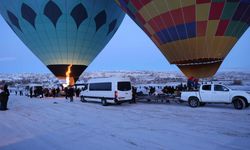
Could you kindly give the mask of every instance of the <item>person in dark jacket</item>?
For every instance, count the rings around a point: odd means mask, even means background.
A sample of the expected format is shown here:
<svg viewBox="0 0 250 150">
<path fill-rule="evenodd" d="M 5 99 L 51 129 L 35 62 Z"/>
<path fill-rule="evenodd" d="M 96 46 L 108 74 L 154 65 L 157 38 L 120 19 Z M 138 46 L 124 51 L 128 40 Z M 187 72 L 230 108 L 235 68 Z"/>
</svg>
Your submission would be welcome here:
<svg viewBox="0 0 250 150">
<path fill-rule="evenodd" d="M 56 96 L 56 89 L 54 88 L 53 87 L 52 92 L 53 98 L 57 97 Z"/>
<path fill-rule="evenodd" d="M 33 88 L 31 86 L 29 90 L 30 94 L 30 98 L 32 98 L 33 94 Z"/>
<path fill-rule="evenodd" d="M 7 110 L 8 110 L 8 107 L 7 107 L 10 93 L 8 87 L 8 86 L 6 83 L 4 86 L 4 109 Z"/>
<path fill-rule="evenodd" d="M 136 103 L 136 99 L 137 89 L 136 87 L 132 86 L 132 103 Z"/>
<path fill-rule="evenodd" d="M 3 106 L 4 104 L 4 92 L 3 87 L 0 86 L 0 110 L 5 110 L 3 108 L 5 107 Z"/>
<path fill-rule="evenodd" d="M 8 110 L 8 106 L 7 108 L 9 96 L 10 94 L 8 89 L 8 85 L 6 85 L 8 84 L 4 85 L 4 87 L 0 94 L 1 104 L 1 110 L 6 111 L 4 110 Z"/>
<path fill-rule="evenodd" d="M 76 95 L 76 97 L 79 97 L 81 91 L 78 87 L 75 91 Z"/>
<path fill-rule="evenodd" d="M 57 87 L 56 92 L 56 97 L 59 97 L 60 93 L 60 89 L 61 88 Z"/>
<path fill-rule="evenodd" d="M 68 88 L 66 86 L 64 89 L 65 97 L 66 100 L 68 97 Z"/>
<path fill-rule="evenodd" d="M 70 98 L 70 102 L 73 102 L 74 90 L 73 86 L 72 88 L 71 86 L 68 90 L 68 97 Z"/>
</svg>

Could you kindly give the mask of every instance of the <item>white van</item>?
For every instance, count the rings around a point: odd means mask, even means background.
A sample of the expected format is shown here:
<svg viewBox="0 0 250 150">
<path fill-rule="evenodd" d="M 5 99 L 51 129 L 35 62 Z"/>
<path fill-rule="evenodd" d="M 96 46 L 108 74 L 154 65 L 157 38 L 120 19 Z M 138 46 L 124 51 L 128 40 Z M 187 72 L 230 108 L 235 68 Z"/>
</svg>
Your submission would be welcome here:
<svg viewBox="0 0 250 150">
<path fill-rule="evenodd" d="M 33 97 L 32 96 L 36 97 L 42 95 L 43 84 L 42 86 L 42 84 L 38 84 L 32 83 L 25 86 L 25 95 L 29 97 Z M 31 94 L 30 91 L 31 89 L 32 91 L 32 95 L 29 94 Z"/>
<path fill-rule="evenodd" d="M 117 78 L 111 77 L 113 78 L 100 78 L 90 79 L 86 85 L 86 87 L 80 94 L 81 100 L 82 102 L 91 101 L 99 101 L 101 102 L 103 106 L 105 106 L 109 103 L 122 104 L 120 103 L 127 102 L 131 102 L 132 100 L 132 91 L 131 82 L 129 78 Z"/>
</svg>

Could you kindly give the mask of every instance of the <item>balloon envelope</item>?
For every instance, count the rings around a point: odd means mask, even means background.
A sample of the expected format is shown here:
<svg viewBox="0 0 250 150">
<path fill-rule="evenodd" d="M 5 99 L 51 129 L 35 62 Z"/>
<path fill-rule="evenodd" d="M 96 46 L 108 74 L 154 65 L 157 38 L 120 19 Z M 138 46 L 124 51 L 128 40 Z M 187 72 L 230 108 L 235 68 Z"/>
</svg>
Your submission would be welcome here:
<svg viewBox="0 0 250 150">
<path fill-rule="evenodd" d="M 59 78 L 64 78 L 69 67 L 71 68 L 70 76 L 77 79 L 86 68 L 99 53 L 103 49 L 113 36 L 123 19 L 125 14 L 115 3 L 113 0 L 36 0 L 0 0 L 0 13 L 9 25 L 18 36 L 43 63 Z"/>
<path fill-rule="evenodd" d="M 122 9 L 139 25 L 158 47 L 171 64 L 176 64 L 186 76 L 190 77 L 192 76 L 197 78 L 202 77 L 209 77 L 214 75 L 229 52 L 237 41 L 248 28 L 250 24 L 250 0 L 115 0 Z"/>
</svg>

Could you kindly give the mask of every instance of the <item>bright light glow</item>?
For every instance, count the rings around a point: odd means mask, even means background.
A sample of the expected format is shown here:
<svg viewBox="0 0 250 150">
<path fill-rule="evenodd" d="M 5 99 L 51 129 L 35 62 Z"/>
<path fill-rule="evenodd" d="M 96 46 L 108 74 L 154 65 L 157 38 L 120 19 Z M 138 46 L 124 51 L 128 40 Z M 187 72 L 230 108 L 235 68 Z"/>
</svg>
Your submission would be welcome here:
<svg viewBox="0 0 250 150">
<path fill-rule="evenodd" d="M 72 63 L 70 66 L 69 64 L 66 74 L 66 86 L 69 86 L 70 84 L 70 78 Z"/>
</svg>

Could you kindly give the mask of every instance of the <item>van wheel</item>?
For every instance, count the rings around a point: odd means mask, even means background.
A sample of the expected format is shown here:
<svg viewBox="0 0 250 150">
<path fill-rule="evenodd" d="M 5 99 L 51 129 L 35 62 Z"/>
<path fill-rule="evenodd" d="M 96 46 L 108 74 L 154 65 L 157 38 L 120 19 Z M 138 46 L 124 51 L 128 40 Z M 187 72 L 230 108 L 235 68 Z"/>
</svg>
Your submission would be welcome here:
<svg viewBox="0 0 250 150">
<path fill-rule="evenodd" d="M 191 99 L 190 97 L 188 102 L 190 107 L 194 108 L 200 106 L 200 104 L 199 99 L 195 97 L 191 97 Z"/>
<path fill-rule="evenodd" d="M 107 102 L 106 99 L 102 99 L 101 102 L 103 106 L 107 106 Z"/>
<path fill-rule="evenodd" d="M 235 98 L 233 101 L 234 108 L 240 110 L 245 108 L 246 106 L 246 105 L 245 101 L 241 98 Z"/>
</svg>

